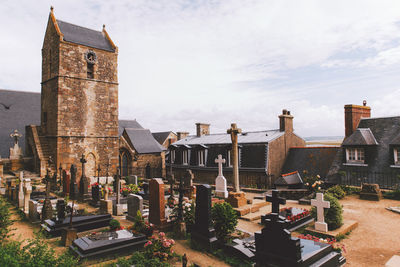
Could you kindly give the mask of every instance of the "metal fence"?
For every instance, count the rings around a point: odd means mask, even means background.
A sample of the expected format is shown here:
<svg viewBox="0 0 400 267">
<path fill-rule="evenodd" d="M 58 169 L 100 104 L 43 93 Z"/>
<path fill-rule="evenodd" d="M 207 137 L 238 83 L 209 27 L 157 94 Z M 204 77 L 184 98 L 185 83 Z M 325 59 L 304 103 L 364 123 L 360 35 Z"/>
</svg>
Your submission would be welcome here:
<svg viewBox="0 0 400 267">
<path fill-rule="evenodd" d="M 380 172 L 373 172 L 351 171 L 343 172 L 345 171 L 339 173 L 340 183 L 344 185 L 359 186 L 363 183 L 370 183 L 379 184 L 380 188 L 387 189 L 394 189 L 395 187 L 400 185 L 400 173 L 392 172 L 386 172 L 388 173 Z"/>
</svg>

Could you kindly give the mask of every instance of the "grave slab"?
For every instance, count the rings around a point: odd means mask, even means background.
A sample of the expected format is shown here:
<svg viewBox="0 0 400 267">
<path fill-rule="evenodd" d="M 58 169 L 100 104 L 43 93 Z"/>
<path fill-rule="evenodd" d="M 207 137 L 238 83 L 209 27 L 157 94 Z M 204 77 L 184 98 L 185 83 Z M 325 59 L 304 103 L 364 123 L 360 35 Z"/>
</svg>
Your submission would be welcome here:
<svg viewBox="0 0 400 267">
<path fill-rule="evenodd" d="M 313 226 L 307 227 L 306 230 L 312 234 L 312 233 L 316 233 L 326 235 L 327 237 L 334 238 L 336 239 L 338 236 L 343 235 L 353 230 L 358 227 L 358 222 L 353 220 L 344 220 L 344 224 L 339 228 L 335 230 L 325 232 L 316 230 Z"/>
<path fill-rule="evenodd" d="M 386 209 L 393 212 L 400 214 L 400 207 L 387 207 Z"/>
<path fill-rule="evenodd" d="M 72 221 L 72 227 L 75 228 L 79 232 L 85 231 L 93 229 L 100 228 L 108 226 L 110 221 L 113 217 L 109 214 L 102 214 L 104 215 L 99 215 L 77 216 L 73 216 Z M 62 229 L 69 227 L 70 223 L 70 217 L 68 216 L 63 220 L 59 221 L 49 220 L 45 220 L 44 224 L 42 224 L 42 228 L 49 234 L 54 237 L 55 236 L 60 236 Z"/>
<path fill-rule="evenodd" d="M 101 257 L 118 253 L 127 252 L 138 250 L 142 248 L 147 241 L 146 236 L 142 234 L 133 234 L 132 232 L 125 230 L 121 230 L 114 232 L 106 232 L 84 237 L 74 240 L 72 245 L 70 247 L 73 253 L 80 257 L 81 259 L 88 258 Z"/>
</svg>

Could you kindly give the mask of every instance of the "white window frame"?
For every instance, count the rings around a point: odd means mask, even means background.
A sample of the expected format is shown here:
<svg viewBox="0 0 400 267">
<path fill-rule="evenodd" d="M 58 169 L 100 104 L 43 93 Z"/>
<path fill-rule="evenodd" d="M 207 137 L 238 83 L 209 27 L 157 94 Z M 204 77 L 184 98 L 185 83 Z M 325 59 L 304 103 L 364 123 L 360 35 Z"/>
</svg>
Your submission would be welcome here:
<svg viewBox="0 0 400 267">
<path fill-rule="evenodd" d="M 400 152 L 399 148 L 394 148 L 394 165 L 400 165 L 400 159 L 399 155 L 400 157 Z"/>
<path fill-rule="evenodd" d="M 172 163 L 176 162 L 175 161 L 175 150 L 171 150 L 170 156 L 171 162 Z"/>
<path fill-rule="evenodd" d="M 346 162 L 349 163 L 360 163 L 364 164 L 365 160 L 365 153 L 364 148 L 347 148 L 346 151 Z"/>
<path fill-rule="evenodd" d="M 198 159 L 198 166 L 205 166 L 205 150 L 199 150 L 197 151 Z"/>
<path fill-rule="evenodd" d="M 182 164 L 184 165 L 188 165 L 188 150 L 183 150 L 182 153 Z"/>
<path fill-rule="evenodd" d="M 227 162 L 227 167 L 233 167 L 231 159 L 231 156 L 232 150 L 228 150 L 227 153 L 227 160 L 226 164 Z"/>
</svg>

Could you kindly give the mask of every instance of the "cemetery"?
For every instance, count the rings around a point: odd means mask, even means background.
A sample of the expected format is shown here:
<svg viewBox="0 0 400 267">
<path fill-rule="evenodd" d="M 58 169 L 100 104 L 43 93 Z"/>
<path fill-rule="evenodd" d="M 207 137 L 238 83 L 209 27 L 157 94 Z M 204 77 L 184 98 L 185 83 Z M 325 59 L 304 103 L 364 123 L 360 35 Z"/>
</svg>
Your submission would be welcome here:
<svg viewBox="0 0 400 267">
<path fill-rule="evenodd" d="M 183 266 L 230 266 L 281 267 L 400 266 L 400 154 L 399 117 L 370 119 L 370 109 L 367 105 L 345 105 L 345 138 L 339 147 L 307 147 L 306 140 L 294 133 L 292 113 L 284 108 L 279 116 L 279 129 L 249 132 L 232 122 L 223 134 L 210 134 L 208 123 L 196 123 L 196 135 L 191 136 L 188 132 L 171 132 L 154 134 L 134 120 L 118 120 L 118 49 L 103 26 L 102 31 L 95 31 L 56 19 L 51 6 L 42 51 L 42 92 L 40 96 L 40 127 L 29 121 L 20 128 L 7 132 L 8 143 L 9 158 L 0 158 L 0 266 L 119 266 Z M 285 165 L 292 148 L 304 156 L 301 161 L 293 155 L 292 164 L 302 166 L 293 169 Z M 390 169 L 390 174 L 379 180 L 376 173 L 365 171 L 370 167 Z M 28 115 L 30 105 L 24 103 L 26 113 L 14 115 L 21 118 Z M 3 117 L 12 125 L 13 119 L 11 115 Z M 7 111 L 14 105 L 1 105 Z M 352 173 L 363 173 L 352 180 Z M 309 173 L 305 165 L 314 167 Z M 164 140 L 157 142 L 156 135 Z"/>
<path fill-rule="evenodd" d="M 312 186 L 307 190 L 312 197 L 309 204 L 281 197 L 280 189 L 267 190 L 263 193 L 245 192 L 235 184 L 230 192 L 223 174 L 223 157 L 219 154 L 215 161 L 220 168 L 215 179 L 215 187 L 207 184 L 197 184 L 193 183 L 194 175 L 190 172 L 177 179 L 172 175 L 166 179 L 160 178 L 146 179 L 133 176 L 122 179 L 120 173 L 112 174 L 108 173 L 101 179 L 101 166 L 97 168 L 97 175 L 90 179 L 85 176 L 85 157 L 81 157 L 81 182 L 76 182 L 77 167 L 73 164 L 69 170 L 60 170 L 52 176 L 49 168 L 43 180 L 35 181 L 34 191 L 30 178 L 24 178 L 23 172 L 18 173 L 17 179 L 7 179 L 3 185 L 5 194 L 1 197 L 2 205 L 12 205 L 21 212 L 19 225 L 30 225 L 31 232 L 40 231 L 46 235 L 44 242 L 63 250 L 77 264 L 87 265 L 104 261 L 113 263 L 134 262 L 139 258 L 144 261 L 153 259 L 174 266 L 180 266 L 188 262 L 202 266 L 202 261 L 218 263 L 217 265 L 246 266 L 343 266 L 346 262 L 352 266 L 357 260 L 357 251 L 355 243 L 366 230 L 367 219 L 359 222 L 356 215 L 362 208 L 354 209 L 353 202 L 365 202 L 367 206 L 371 203 L 393 201 L 381 210 L 394 221 L 399 220 L 396 208 L 396 201 L 383 198 L 387 193 L 382 193 L 376 185 L 364 185 L 359 191 L 339 186 L 324 189 Z M 264 213 L 252 220 L 246 220 L 244 216 L 254 215 Z M 313 184 L 322 185 L 318 177 L 313 177 Z M 232 125 L 233 133 L 238 132 L 236 125 Z M 198 252 L 203 260 L 196 260 Z M 282 195 L 290 196 L 286 191 Z M 57 244 L 53 240 L 61 240 Z"/>
</svg>

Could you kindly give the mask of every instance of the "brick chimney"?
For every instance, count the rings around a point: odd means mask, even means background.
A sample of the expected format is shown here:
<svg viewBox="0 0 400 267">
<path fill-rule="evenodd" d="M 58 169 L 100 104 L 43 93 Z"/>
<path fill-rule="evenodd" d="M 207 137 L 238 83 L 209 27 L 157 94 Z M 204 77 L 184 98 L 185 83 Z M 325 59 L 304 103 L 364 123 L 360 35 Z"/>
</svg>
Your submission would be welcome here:
<svg viewBox="0 0 400 267">
<path fill-rule="evenodd" d="M 196 123 L 196 133 L 197 137 L 199 137 L 203 135 L 209 135 L 210 133 L 209 129 L 210 125 L 211 124 L 200 123 Z"/>
<path fill-rule="evenodd" d="M 349 136 L 356 130 L 361 119 L 362 118 L 370 118 L 371 116 L 371 109 L 368 105 L 367 107 L 367 103 L 364 99 L 362 106 L 358 105 L 349 104 L 344 106 L 345 114 L 345 137 Z"/>
<path fill-rule="evenodd" d="M 280 127 L 280 131 L 291 132 L 293 132 L 293 119 L 294 117 L 289 113 L 291 112 L 283 108 L 281 116 L 280 114 L 279 117 Z"/>
<path fill-rule="evenodd" d="M 185 138 L 189 135 L 189 132 L 177 132 L 177 139 L 178 141 Z"/>
</svg>

